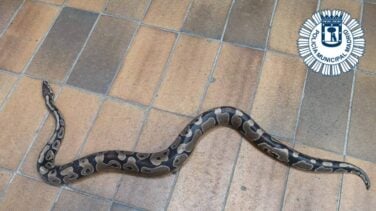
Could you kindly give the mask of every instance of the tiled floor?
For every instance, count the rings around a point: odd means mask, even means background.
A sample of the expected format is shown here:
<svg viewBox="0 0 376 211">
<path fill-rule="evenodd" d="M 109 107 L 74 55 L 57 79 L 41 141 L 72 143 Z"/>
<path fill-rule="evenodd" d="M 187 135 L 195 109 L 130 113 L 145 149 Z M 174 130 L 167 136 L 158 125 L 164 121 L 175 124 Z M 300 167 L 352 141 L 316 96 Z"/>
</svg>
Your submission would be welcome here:
<svg viewBox="0 0 376 211">
<path fill-rule="evenodd" d="M 312 174 L 290 169 L 264 156 L 237 134 L 225 128 L 216 130 L 203 137 L 189 161 L 179 173 L 151 179 L 113 173 L 101 174 L 65 187 L 53 187 L 42 182 L 35 168 L 37 156 L 51 133 L 54 121 L 48 114 L 41 96 L 41 79 L 50 80 L 57 94 L 57 104 L 64 114 L 67 124 L 66 138 L 57 158 L 57 163 L 64 163 L 85 154 L 105 149 L 122 149 L 144 151 L 154 151 L 167 147 L 184 126 L 198 113 L 219 105 L 232 105 L 247 111 L 267 130 L 301 151 L 318 156 L 354 162 L 365 169 L 373 181 L 376 177 L 376 148 L 374 143 L 376 116 L 376 0 L 368 0 L 120 0 L 1 0 L 0 8 L 0 210 L 246 210 L 373 210 L 376 205 L 376 184 L 367 192 L 361 181 L 354 176 Z M 297 33 L 301 24 L 318 8 L 340 8 L 361 19 L 366 32 L 366 52 L 357 70 L 335 78 L 326 78 L 307 71 L 296 50 Z"/>
</svg>

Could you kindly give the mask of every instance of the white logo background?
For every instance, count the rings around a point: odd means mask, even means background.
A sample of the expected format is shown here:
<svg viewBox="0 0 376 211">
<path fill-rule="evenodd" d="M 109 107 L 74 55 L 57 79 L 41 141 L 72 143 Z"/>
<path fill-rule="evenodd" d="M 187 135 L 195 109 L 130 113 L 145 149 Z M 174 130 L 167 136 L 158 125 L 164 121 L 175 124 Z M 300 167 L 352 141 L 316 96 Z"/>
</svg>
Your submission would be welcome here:
<svg viewBox="0 0 376 211">
<path fill-rule="evenodd" d="M 355 68 L 364 52 L 365 41 L 364 38 L 364 33 L 357 20 L 351 18 L 351 17 L 348 13 L 338 10 L 324 10 L 316 13 L 304 23 L 299 33 L 298 46 L 300 55 L 309 69 L 316 72 L 320 72 L 324 75 L 330 75 L 332 76 L 339 75 L 343 72 L 347 72 Z M 336 42 L 338 46 L 332 47 L 328 45 L 335 45 Z M 323 28 L 326 30 L 323 32 Z"/>
</svg>

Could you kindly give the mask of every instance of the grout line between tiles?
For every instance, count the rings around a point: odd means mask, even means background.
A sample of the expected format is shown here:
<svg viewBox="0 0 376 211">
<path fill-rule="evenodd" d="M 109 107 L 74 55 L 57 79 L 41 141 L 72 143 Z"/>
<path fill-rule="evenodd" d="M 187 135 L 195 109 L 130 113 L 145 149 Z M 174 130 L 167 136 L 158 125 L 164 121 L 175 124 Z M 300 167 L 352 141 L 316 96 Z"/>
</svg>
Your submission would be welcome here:
<svg viewBox="0 0 376 211">
<path fill-rule="evenodd" d="M 167 211 L 172 199 L 173 194 L 175 191 L 176 184 L 177 184 L 180 173 L 180 171 L 178 171 L 175 176 L 174 179 L 172 186 L 170 187 L 170 191 L 169 195 L 167 199 L 166 206 L 165 204 L 164 210 Z M 185 12 L 184 18 L 183 18 L 181 26 L 182 28 L 186 21 L 191 10 L 193 3 L 194 0 L 190 0 L 189 4 Z M 178 34 L 178 36 L 176 39 L 176 44 L 175 42 L 172 51 L 171 49 L 171 54 L 168 60 L 169 65 L 170 65 L 172 58 L 177 47 L 177 44 L 182 34 L 180 31 Z M 160 82 L 158 90 L 161 86 L 163 82 L 166 78 L 167 74 L 167 68 L 161 81 Z M 155 93 L 158 94 L 159 90 Z"/>
<path fill-rule="evenodd" d="M 11 24 L 14 20 L 18 14 L 21 9 L 21 7 L 22 9 L 24 5 L 26 1 L 27 0 L 23 0 L 23 1 L 15 11 L 11 18 L 8 21 L 8 22 L 4 28 L 0 33 L 0 37 L 2 37 L 8 30 Z"/>
<path fill-rule="evenodd" d="M 56 22 L 62 10 L 62 8 L 61 7 L 51 6 L 52 7 L 58 8 L 58 11 L 56 15 L 54 20 L 53 20 L 46 33 L 42 36 L 33 52 L 32 56 L 31 57 L 28 61 L 23 68 L 24 69 L 20 72 L 20 76 L 24 76 L 27 69 L 28 69 L 32 62 L 34 58 L 43 44 L 45 40 L 51 29 L 52 29 Z"/>
<path fill-rule="evenodd" d="M 5 171 L 9 173 L 13 173 L 13 170 L 11 169 L 9 169 L 5 167 L 0 167 L 0 171 Z"/>
<path fill-rule="evenodd" d="M 87 37 L 75 59 L 71 66 L 67 72 L 63 80 L 62 79 L 62 83 L 67 84 L 67 82 L 76 65 L 78 62 L 81 55 L 86 48 L 87 45 L 91 37 L 91 36 L 95 29 L 101 17 L 101 13 L 100 15 L 99 13 Z"/>
<path fill-rule="evenodd" d="M 306 68 L 305 67 L 306 73 L 302 89 L 301 97 L 300 102 L 297 113 L 296 121 L 292 143 L 292 148 L 295 148 L 296 142 L 297 144 L 296 137 L 297 133 L 299 124 L 300 122 L 300 117 L 301 113 L 306 90 L 305 90 L 308 78 L 309 73 L 307 72 L 310 71 Z M 291 168 L 288 168 L 287 173 L 287 174 L 284 185 L 284 190 L 282 198 L 282 201 L 280 209 L 282 211 L 284 210 L 286 201 L 288 185 L 288 183 L 290 175 Z M 320 7 L 321 1 L 319 0 L 317 2 L 316 12 L 317 11 L 321 8 Z"/>
<path fill-rule="evenodd" d="M 236 150 L 236 155 L 234 161 L 233 166 L 231 170 L 231 174 L 229 180 L 229 182 L 226 189 L 226 193 L 222 204 L 222 209 L 220 210 L 224 211 L 226 208 L 228 198 L 230 193 L 230 189 L 232 185 L 233 178 L 235 174 L 235 171 L 239 157 L 242 145 L 245 139 L 241 138 L 240 139 L 238 146 Z"/>
<path fill-rule="evenodd" d="M 141 20 L 140 20 L 130 17 L 122 16 L 114 14 L 112 14 L 104 12 L 100 12 L 100 13 L 102 16 L 106 16 L 117 19 L 120 19 L 132 22 L 138 24 L 143 21 Z"/>
<path fill-rule="evenodd" d="M 85 134 L 83 140 L 83 141 L 79 147 L 79 149 L 78 149 L 74 159 L 78 159 L 80 156 L 83 150 L 85 145 L 87 144 L 89 135 L 91 134 L 91 132 L 93 129 L 96 121 L 102 112 L 103 110 L 103 105 L 105 101 L 104 98 L 100 98 L 99 101 L 98 109 L 93 116 L 90 122 L 90 124 L 89 128 Z"/>
<path fill-rule="evenodd" d="M 353 74 L 353 78 L 350 97 L 349 103 L 348 114 L 347 124 L 346 126 L 345 139 L 343 153 L 343 159 L 346 160 L 347 154 L 348 144 L 350 131 L 351 119 L 353 102 L 355 90 L 356 79 L 357 71 L 358 73 L 357 69 L 355 69 Z M 342 194 L 343 190 L 344 177 L 344 174 L 342 174 L 340 181 L 340 186 L 338 195 L 337 206 L 336 205 L 337 211 L 339 211 L 341 207 Z M 363 21 L 364 5 L 364 0 L 361 0 L 360 4 L 360 21 L 359 19 L 360 25 L 361 25 Z"/>
<path fill-rule="evenodd" d="M 108 198 L 101 196 L 97 195 L 81 190 L 80 189 L 67 186 L 65 186 L 61 189 L 64 190 L 77 193 L 83 195 L 84 195 L 91 198 L 96 199 L 102 200 L 107 202 L 111 202 L 113 201 L 109 198 Z"/>
<path fill-rule="evenodd" d="M 64 3 L 64 2 L 61 4 L 50 2 L 48 2 L 44 0 L 32 0 L 35 2 L 41 3 L 54 6 L 61 7 Z"/>
<path fill-rule="evenodd" d="M 207 80 L 204 87 L 199 101 L 199 105 L 195 112 L 195 114 L 198 114 L 201 110 L 208 92 L 209 87 L 213 80 L 215 72 L 218 62 L 219 58 L 221 55 L 222 50 L 223 46 L 223 42 L 221 40 L 217 50 L 212 66 L 208 75 Z"/>
<path fill-rule="evenodd" d="M 141 20 L 140 21 L 140 22 L 144 22 L 143 21 L 147 14 L 151 6 L 152 2 L 152 0 L 149 0 L 149 1 L 146 6 L 144 10 L 143 16 Z"/>
<path fill-rule="evenodd" d="M 300 121 L 300 117 L 302 109 L 302 107 L 305 95 L 305 88 L 307 83 L 308 75 L 308 71 L 307 69 L 304 83 L 302 89 L 300 104 L 298 109 L 296 121 L 292 143 L 292 147 L 294 148 L 296 144 L 296 137 Z M 283 194 L 281 210 L 284 210 L 284 208 L 286 197 L 287 190 L 288 180 L 290 173 L 291 168 L 288 168 L 288 171 L 287 176 L 285 182 L 285 189 Z"/>
<path fill-rule="evenodd" d="M 159 30 L 167 32 L 177 33 L 176 34 L 180 32 L 180 31 L 173 29 L 165 28 L 155 25 L 147 23 L 141 22 L 141 26 L 143 26 Z"/>
<path fill-rule="evenodd" d="M 2 112 L 6 105 L 6 104 L 9 100 L 11 96 L 15 91 L 20 82 L 22 77 L 21 75 L 17 75 L 16 78 L 16 79 L 11 88 L 6 95 L 3 100 L 0 104 L 0 112 Z"/>
<path fill-rule="evenodd" d="M 285 52 L 277 50 L 271 49 L 267 49 L 268 52 L 272 52 L 272 53 L 281 55 L 286 57 L 286 56 L 300 59 L 302 58 L 298 55 Z"/>
<path fill-rule="evenodd" d="M 351 91 L 349 103 L 348 114 L 346 129 L 345 136 L 343 154 L 343 160 L 347 159 L 346 158 L 348 143 L 349 134 L 350 130 L 351 119 L 352 107 L 354 94 L 356 77 L 356 72 L 358 71 L 354 71 Z M 338 195 L 337 206 L 336 204 L 337 211 L 339 211 L 341 202 L 342 192 L 344 175 L 343 173 L 341 176 L 340 182 L 340 186 Z"/>
<path fill-rule="evenodd" d="M 205 85 L 204 88 L 203 92 L 201 96 L 199 105 L 195 113 L 198 114 L 201 110 L 209 90 L 210 84 L 211 84 L 214 77 L 215 72 L 218 64 L 218 61 L 221 55 L 223 46 L 223 42 L 224 36 L 226 31 L 233 6 L 235 2 L 235 0 L 232 0 L 231 4 L 227 12 L 227 14 L 225 20 L 225 21 L 221 35 L 219 47 L 218 47 L 213 63 Z"/>
<path fill-rule="evenodd" d="M 176 116 L 187 118 L 189 118 L 194 119 L 192 118 L 197 117 L 195 116 L 189 115 L 175 112 L 173 111 L 166 110 L 155 106 L 151 107 L 156 110 L 171 114 L 175 115 Z"/>
<path fill-rule="evenodd" d="M 34 181 L 43 182 L 40 178 L 35 178 L 37 177 L 32 176 L 22 173 L 22 171 L 18 172 L 14 172 L 18 175 L 17 176 L 27 177 L 26 178 L 34 180 Z"/>
<path fill-rule="evenodd" d="M 63 191 L 63 188 L 61 187 L 59 187 L 59 189 L 54 200 L 51 205 L 50 209 L 49 210 L 51 211 L 55 209 L 57 203 L 60 198 L 61 195 Z"/>
<path fill-rule="evenodd" d="M 19 76 L 19 73 L 14 72 L 2 69 L 0 69 L 0 72 L 5 74 L 17 77 Z"/>
<path fill-rule="evenodd" d="M 232 42 L 228 41 L 223 41 L 223 43 L 228 44 L 234 45 L 235 46 L 249 49 L 261 51 L 266 51 L 265 48 L 256 47 L 256 46 L 247 45 L 239 43 Z"/>
</svg>

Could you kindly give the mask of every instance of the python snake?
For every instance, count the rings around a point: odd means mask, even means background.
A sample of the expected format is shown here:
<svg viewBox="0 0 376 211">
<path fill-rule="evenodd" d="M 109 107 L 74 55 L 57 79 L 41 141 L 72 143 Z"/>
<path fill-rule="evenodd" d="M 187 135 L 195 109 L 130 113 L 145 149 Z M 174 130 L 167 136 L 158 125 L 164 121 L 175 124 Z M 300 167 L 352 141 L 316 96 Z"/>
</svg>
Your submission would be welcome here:
<svg viewBox="0 0 376 211">
<path fill-rule="evenodd" d="M 65 122 L 62 115 L 54 103 L 54 93 L 47 81 L 43 81 L 42 86 L 42 92 L 47 108 L 56 120 L 54 133 L 42 150 L 37 162 L 37 169 L 44 181 L 52 185 L 59 185 L 66 184 L 100 171 L 107 169 L 115 169 L 123 172 L 144 175 L 158 175 L 177 171 L 187 159 L 190 155 L 199 139 L 204 133 L 213 128 L 220 126 L 228 127 L 238 132 L 248 141 L 254 146 L 272 158 L 288 166 L 298 169 L 312 172 L 335 173 L 350 173 L 359 176 L 365 184 L 368 190 L 370 187 L 370 181 L 366 173 L 360 168 L 352 164 L 345 162 L 315 158 L 297 151 L 285 145 L 267 133 L 248 115 L 239 109 L 225 106 L 212 109 L 201 114 L 188 124 L 167 149 L 158 152 L 150 153 L 135 152 L 118 150 L 98 152 L 80 158 L 64 165 L 55 165 L 55 158 L 64 138 L 65 130 Z"/>
</svg>

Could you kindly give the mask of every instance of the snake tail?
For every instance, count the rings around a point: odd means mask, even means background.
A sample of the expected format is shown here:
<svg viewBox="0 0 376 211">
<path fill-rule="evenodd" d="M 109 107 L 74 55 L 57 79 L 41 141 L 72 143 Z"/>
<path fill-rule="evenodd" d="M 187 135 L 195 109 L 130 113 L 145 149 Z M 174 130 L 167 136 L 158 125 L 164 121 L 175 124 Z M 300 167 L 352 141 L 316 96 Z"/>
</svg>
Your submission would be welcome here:
<svg viewBox="0 0 376 211">
<path fill-rule="evenodd" d="M 367 189 L 371 186 L 370 180 L 365 171 L 358 167 L 350 163 L 318 158 L 313 157 L 297 151 L 287 146 L 270 135 L 266 132 L 247 114 L 239 109 L 233 107 L 225 106 L 214 108 L 204 112 L 196 117 L 185 127 L 168 148 L 158 152 L 149 153 L 118 150 L 104 151 L 87 155 L 68 163 L 61 165 L 55 165 L 55 158 L 64 138 L 65 130 L 65 122 L 63 116 L 54 103 L 54 93 L 47 81 L 43 81 L 42 86 L 42 92 L 46 106 L 55 119 L 55 128 L 51 137 L 41 151 L 37 163 L 37 170 L 44 181 L 52 185 L 59 185 L 71 183 L 79 179 L 103 170 L 114 169 L 126 173 L 138 174 L 144 176 L 149 175 L 154 176 L 174 172 L 180 169 L 184 163 L 194 150 L 195 146 L 202 135 L 211 129 L 222 126 L 230 128 L 236 131 L 251 144 L 268 156 L 288 166 L 301 170 L 317 173 L 348 173 L 357 175 L 362 179 Z"/>
</svg>

